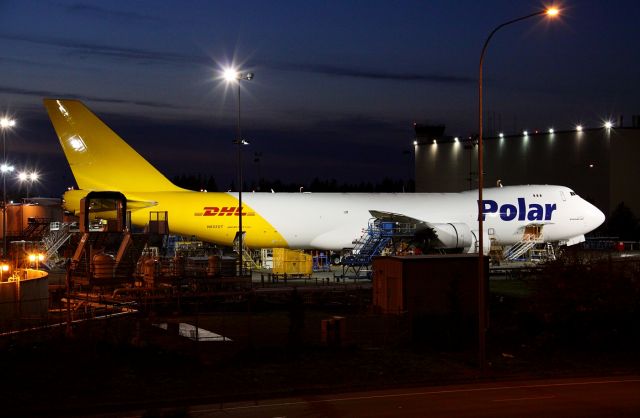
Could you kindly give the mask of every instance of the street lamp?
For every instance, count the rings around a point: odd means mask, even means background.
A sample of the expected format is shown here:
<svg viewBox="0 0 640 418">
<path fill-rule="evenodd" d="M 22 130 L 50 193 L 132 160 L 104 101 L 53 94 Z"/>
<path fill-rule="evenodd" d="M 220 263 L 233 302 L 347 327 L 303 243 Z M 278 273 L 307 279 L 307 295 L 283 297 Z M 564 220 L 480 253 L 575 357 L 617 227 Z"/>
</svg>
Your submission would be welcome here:
<svg viewBox="0 0 640 418">
<path fill-rule="evenodd" d="M 483 46 L 479 61 L 478 84 L 478 124 L 479 128 L 478 135 L 478 291 L 479 297 L 478 301 L 479 327 L 479 360 L 481 372 L 485 373 L 486 353 L 486 320 L 485 316 L 486 304 L 484 291 L 485 287 L 484 266 L 483 203 L 483 62 L 486 50 L 492 37 L 497 31 L 506 26 L 523 20 L 538 16 L 547 16 L 552 18 L 559 15 L 559 8 L 551 7 L 546 9 L 505 22 L 499 25 L 492 30 L 488 36 Z"/>
<path fill-rule="evenodd" d="M 242 149 L 243 145 L 248 145 L 248 142 L 242 138 L 241 131 L 241 88 L 240 81 L 244 80 L 248 81 L 254 79 L 254 74 L 250 72 L 242 73 L 232 68 L 226 68 L 223 73 L 224 79 L 229 83 L 237 83 L 237 121 L 236 138 L 233 143 L 237 144 L 238 160 L 238 201 L 239 207 L 238 212 L 238 252 L 239 276 L 243 276 L 243 233 L 242 220 L 243 216 L 242 197 L 243 178 L 242 171 Z"/>
<path fill-rule="evenodd" d="M 36 269 L 37 270 L 39 270 L 39 263 L 43 261 L 44 261 L 44 254 L 40 253 L 31 253 L 33 254 L 29 254 L 28 259 L 30 263 L 34 263 L 35 261 Z"/>
<path fill-rule="evenodd" d="M 3 157 L 2 164 L 0 167 L 3 179 L 3 198 L 2 202 L 3 228 L 3 251 L 2 256 L 6 258 L 7 254 L 6 229 L 7 225 L 6 218 L 6 173 L 12 171 L 13 167 L 9 166 L 6 162 L 6 131 L 16 126 L 16 120 L 5 116 L 0 119 L 0 128 L 2 135 Z"/>
<path fill-rule="evenodd" d="M 39 173 L 38 173 L 34 171 L 29 173 L 30 172 L 23 171 L 18 174 L 18 179 L 21 183 L 25 183 L 26 182 L 27 193 L 26 194 L 26 199 L 29 199 L 29 195 L 30 187 L 33 183 L 38 181 L 39 179 Z"/>
</svg>

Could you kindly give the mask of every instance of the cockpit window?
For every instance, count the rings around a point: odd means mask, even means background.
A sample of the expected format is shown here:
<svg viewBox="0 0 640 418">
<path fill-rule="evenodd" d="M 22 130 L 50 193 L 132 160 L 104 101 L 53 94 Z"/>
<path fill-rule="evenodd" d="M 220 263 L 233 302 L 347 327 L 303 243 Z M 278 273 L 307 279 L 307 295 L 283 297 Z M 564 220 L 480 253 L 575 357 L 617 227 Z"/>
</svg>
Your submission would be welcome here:
<svg viewBox="0 0 640 418">
<path fill-rule="evenodd" d="M 572 196 L 576 196 L 576 193 L 572 191 L 570 191 L 570 195 Z"/>
</svg>

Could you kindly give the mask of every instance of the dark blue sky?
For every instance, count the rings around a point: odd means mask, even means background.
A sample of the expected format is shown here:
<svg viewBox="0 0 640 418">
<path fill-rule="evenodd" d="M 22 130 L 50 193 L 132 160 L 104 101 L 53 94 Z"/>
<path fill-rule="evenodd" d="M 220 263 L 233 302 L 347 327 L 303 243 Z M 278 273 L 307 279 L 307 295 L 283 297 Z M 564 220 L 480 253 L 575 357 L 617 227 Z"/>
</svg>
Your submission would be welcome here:
<svg viewBox="0 0 640 418">
<path fill-rule="evenodd" d="M 252 144 L 246 149 L 245 170 L 248 181 L 258 176 L 300 183 L 316 177 L 353 181 L 409 177 L 411 161 L 403 151 L 412 149 L 412 122 L 446 123 L 449 135 L 467 136 L 476 132 L 477 92 L 477 64 L 482 44 L 492 28 L 503 22 L 538 10 L 544 4 L 530 0 L 512 1 L 174 1 L 0 1 L 0 106 L 18 118 L 18 126 L 8 137 L 9 154 L 18 166 L 38 166 L 45 176 L 38 193 L 56 195 L 72 180 L 40 101 L 44 97 L 77 97 L 84 102 L 169 177 L 186 173 L 214 175 L 223 189 L 234 178 L 235 97 L 216 76 L 219 69 L 232 62 L 256 74 L 254 80 L 243 84 L 243 132 Z M 640 34 L 640 2 L 631 0 L 575 0 L 562 2 L 563 18 L 552 23 L 536 17 L 502 29 L 493 39 L 485 61 L 485 109 L 495 117 L 492 127 L 511 132 L 522 129 L 566 129 L 581 121 L 585 126 L 597 126 L 604 118 L 639 114 Z M 263 153 L 259 167 L 253 161 L 253 152 Z"/>
</svg>

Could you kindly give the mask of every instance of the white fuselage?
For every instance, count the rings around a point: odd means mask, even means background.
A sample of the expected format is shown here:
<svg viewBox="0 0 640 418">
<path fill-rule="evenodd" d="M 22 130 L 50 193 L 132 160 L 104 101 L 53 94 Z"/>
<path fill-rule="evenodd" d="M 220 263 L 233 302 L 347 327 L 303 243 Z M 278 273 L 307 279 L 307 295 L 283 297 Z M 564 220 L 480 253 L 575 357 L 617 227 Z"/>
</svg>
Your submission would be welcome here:
<svg viewBox="0 0 640 418">
<path fill-rule="evenodd" d="M 354 241 L 361 237 L 372 216 L 371 211 L 391 213 L 433 224 L 463 224 L 477 233 L 478 227 L 477 190 L 459 193 L 371 194 L 365 193 L 243 193 L 243 206 L 267 222 L 258 223 L 250 216 L 243 216 L 246 243 L 251 246 L 285 246 L 291 248 L 338 250 L 353 247 Z M 598 227 L 605 220 L 602 212 L 566 187 L 545 185 L 529 185 L 484 189 L 484 233 L 499 244 L 508 245 L 521 241 L 526 225 L 542 226 L 542 240 L 550 242 L 567 241 L 585 234 Z M 237 217 L 194 217 L 194 213 L 202 214 L 203 208 L 217 207 L 220 193 L 206 193 L 186 192 L 182 204 L 165 205 L 162 192 L 152 193 L 127 193 L 127 197 L 158 202 L 151 210 L 156 211 L 168 210 L 170 230 L 173 234 L 194 235 L 206 241 L 228 244 L 237 231 Z M 138 213 L 134 218 L 135 223 L 144 223 L 149 214 Z M 276 234 L 285 240 L 274 238 L 271 243 L 262 239 Z M 237 193 L 227 193 L 227 197 L 236 201 Z M 223 219 L 226 224 L 217 227 L 214 221 Z M 177 193 L 167 193 L 174 201 Z"/>
</svg>

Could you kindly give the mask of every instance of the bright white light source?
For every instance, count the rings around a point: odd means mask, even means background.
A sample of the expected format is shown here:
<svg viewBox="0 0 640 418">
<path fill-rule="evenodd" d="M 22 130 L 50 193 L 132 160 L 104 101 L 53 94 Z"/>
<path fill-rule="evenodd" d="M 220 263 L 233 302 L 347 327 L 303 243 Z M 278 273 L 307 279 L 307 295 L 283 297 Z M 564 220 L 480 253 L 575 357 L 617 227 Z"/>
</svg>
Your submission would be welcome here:
<svg viewBox="0 0 640 418">
<path fill-rule="evenodd" d="M 414 140 L 413 143 L 414 146 L 417 146 L 418 145 L 418 141 L 416 140 Z"/>
<path fill-rule="evenodd" d="M 16 122 L 14 119 L 6 118 L 8 117 L 4 117 L 0 119 L 0 128 L 10 128 L 15 126 Z"/>
<path fill-rule="evenodd" d="M 69 138 L 69 143 L 72 148 L 76 151 L 78 152 L 82 152 L 86 150 L 86 146 L 84 142 L 80 136 L 76 135 L 73 136 Z"/>
<path fill-rule="evenodd" d="M 39 178 L 39 173 L 35 172 L 31 172 L 28 176 L 28 179 L 33 182 L 37 181 Z"/>
<path fill-rule="evenodd" d="M 504 138 L 504 135 L 501 131 L 499 134 L 499 138 Z"/>
<path fill-rule="evenodd" d="M 553 134 L 554 133 L 554 129 L 553 128 L 549 128 L 548 132 L 550 133 L 548 134 Z"/>
<path fill-rule="evenodd" d="M 433 141 L 433 144 L 437 144 L 437 140 L 435 138 Z"/>
<path fill-rule="evenodd" d="M 523 131 L 523 136 L 528 136 L 528 131 L 526 130 Z"/>
<path fill-rule="evenodd" d="M 1 165 L 0 166 L 0 172 L 4 173 L 11 172 L 14 170 L 14 167 L 5 163 Z"/>
<path fill-rule="evenodd" d="M 459 137 L 454 137 L 454 142 L 458 143 L 459 141 Z"/>
<path fill-rule="evenodd" d="M 583 126 L 579 124 L 580 125 L 577 125 L 575 129 L 576 129 L 577 132 L 582 132 L 583 130 Z"/>
<path fill-rule="evenodd" d="M 56 100 L 57 105 L 58 103 L 58 108 L 61 113 L 63 116 L 68 118 L 69 116 L 69 114 L 67 110 L 63 105 L 60 100 Z"/>
<path fill-rule="evenodd" d="M 613 123 L 610 121 L 606 121 L 604 124 L 604 128 L 609 129 L 611 129 L 613 127 Z"/>
<path fill-rule="evenodd" d="M 232 68 L 228 68 L 224 70 L 223 75 L 224 79 L 229 82 L 238 80 L 238 71 Z"/>
</svg>

